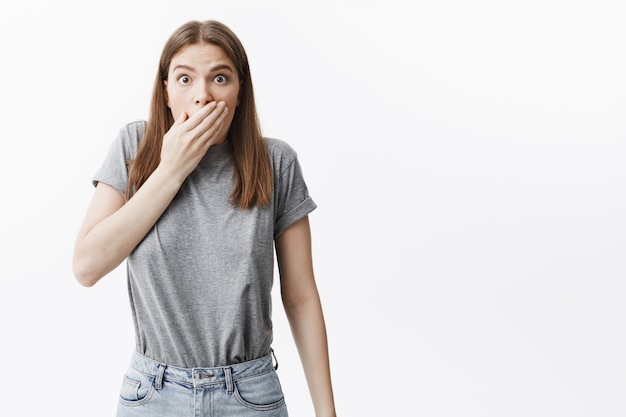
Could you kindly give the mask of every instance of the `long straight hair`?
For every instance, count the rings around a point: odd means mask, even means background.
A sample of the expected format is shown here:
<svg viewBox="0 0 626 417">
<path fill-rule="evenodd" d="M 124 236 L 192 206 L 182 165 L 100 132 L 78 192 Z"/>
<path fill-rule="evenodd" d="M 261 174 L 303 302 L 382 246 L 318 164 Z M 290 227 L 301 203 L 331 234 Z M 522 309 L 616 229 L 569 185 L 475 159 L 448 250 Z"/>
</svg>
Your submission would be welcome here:
<svg viewBox="0 0 626 417">
<path fill-rule="evenodd" d="M 240 80 L 239 101 L 229 131 L 229 143 L 231 147 L 235 169 L 235 184 L 230 196 L 230 203 L 241 210 L 269 204 L 273 182 L 267 146 L 262 136 L 257 115 L 249 66 L 247 55 L 238 37 L 225 24 L 210 20 L 205 22 L 191 21 L 181 26 L 170 36 L 163 49 L 160 59 L 158 72 L 154 84 L 153 94 L 146 129 L 135 158 L 131 163 L 125 196 L 127 200 L 142 186 L 159 164 L 163 137 L 174 123 L 173 115 L 167 105 L 165 81 L 168 76 L 169 67 L 174 56 L 186 46 L 205 43 L 213 44 L 222 48 L 235 65 Z"/>
</svg>

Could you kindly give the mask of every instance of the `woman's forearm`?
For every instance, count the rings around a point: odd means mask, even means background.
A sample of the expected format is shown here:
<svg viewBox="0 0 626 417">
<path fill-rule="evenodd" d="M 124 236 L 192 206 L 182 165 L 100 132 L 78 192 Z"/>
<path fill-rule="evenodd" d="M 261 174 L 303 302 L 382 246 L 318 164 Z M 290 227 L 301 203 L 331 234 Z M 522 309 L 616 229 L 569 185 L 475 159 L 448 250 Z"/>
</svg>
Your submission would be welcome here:
<svg viewBox="0 0 626 417">
<path fill-rule="evenodd" d="M 110 202 L 112 197 L 96 193 L 89 212 L 96 218 L 100 216 L 101 220 L 97 221 L 87 218 L 77 237 L 74 254 L 73 265 L 74 274 L 79 282 L 86 286 L 92 286 L 101 278 L 118 266 L 132 251 L 146 235 L 171 202 L 181 185 L 180 181 L 157 168 L 143 185 L 128 202 L 124 203 L 118 192 L 117 202 Z M 99 210 L 115 210 L 104 217 Z"/>
<path fill-rule="evenodd" d="M 320 300 L 316 291 L 312 296 L 294 305 L 285 304 L 285 310 L 300 357 L 317 417 L 332 417 L 336 416 L 331 380 L 328 349 L 326 329 Z"/>
</svg>

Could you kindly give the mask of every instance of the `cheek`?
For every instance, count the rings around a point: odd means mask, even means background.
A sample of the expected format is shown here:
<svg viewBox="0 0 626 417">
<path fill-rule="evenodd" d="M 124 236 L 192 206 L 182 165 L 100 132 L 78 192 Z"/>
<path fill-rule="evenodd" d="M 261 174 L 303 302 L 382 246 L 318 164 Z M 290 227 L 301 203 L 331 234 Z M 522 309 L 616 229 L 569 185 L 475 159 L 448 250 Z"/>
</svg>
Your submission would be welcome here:
<svg viewBox="0 0 626 417">
<path fill-rule="evenodd" d="M 236 107 L 238 107 L 239 102 L 238 97 L 234 97 L 234 98 L 230 100 L 229 104 L 229 108 L 234 111 Z"/>
<path fill-rule="evenodd" d="M 239 106 L 240 102 L 241 90 L 240 88 L 237 88 L 235 92 L 234 90 L 231 97 L 232 99 L 230 105 L 234 108 Z"/>
<path fill-rule="evenodd" d="M 184 100 L 182 100 L 180 96 L 169 94 L 168 93 L 166 97 L 167 99 L 167 103 L 168 107 L 172 110 L 172 113 L 178 114 L 183 110 L 187 110 L 184 106 Z"/>
</svg>

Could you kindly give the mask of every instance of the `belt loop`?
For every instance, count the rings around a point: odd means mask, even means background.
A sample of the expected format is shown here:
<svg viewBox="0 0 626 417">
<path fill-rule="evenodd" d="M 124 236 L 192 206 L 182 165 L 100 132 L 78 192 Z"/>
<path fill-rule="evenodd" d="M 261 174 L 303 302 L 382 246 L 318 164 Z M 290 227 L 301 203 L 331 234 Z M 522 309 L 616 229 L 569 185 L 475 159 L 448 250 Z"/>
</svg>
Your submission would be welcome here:
<svg viewBox="0 0 626 417">
<path fill-rule="evenodd" d="M 277 359 L 274 351 L 273 348 L 270 348 L 270 352 L 273 358 L 274 366 L 274 370 L 277 370 L 278 368 L 278 361 Z"/>
<path fill-rule="evenodd" d="M 232 394 L 234 390 L 234 385 L 232 375 L 232 371 L 230 367 L 226 367 L 222 369 L 224 369 L 226 382 L 227 390 L 227 394 Z"/>
<path fill-rule="evenodd" d="M 157 373 L 155 380 L 155 386 L 156 390 L 158 390 L 162 389 L 163 385 L 164 374 L 166 367 L 166 365 L 160 363 L 158 368 Z"/>
</svg>

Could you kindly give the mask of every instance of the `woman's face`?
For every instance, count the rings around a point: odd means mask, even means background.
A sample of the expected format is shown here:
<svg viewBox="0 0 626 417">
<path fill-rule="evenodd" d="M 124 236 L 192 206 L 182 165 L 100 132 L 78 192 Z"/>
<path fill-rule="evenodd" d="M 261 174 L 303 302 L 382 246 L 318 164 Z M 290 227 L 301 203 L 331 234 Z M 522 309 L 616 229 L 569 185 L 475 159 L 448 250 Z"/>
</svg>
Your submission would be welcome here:
<svg viewBox="0 0 626 417">
<path fill-rule="evenodd" d="M 240 82 L 236 68 L 232 61 L 220 46 L 212 44 L 193 44 L 185 47 L 173 57 L 168 70 L 168 77 L 165 81 L 167 104 L 175 121 L 183 111 L 190 116 L 207 104 L 213 101 L 224 101 L 228 109 L 228 114 L 225 121 L 226 125 L 230 127 L 238 102 Z"/>
</svg>

